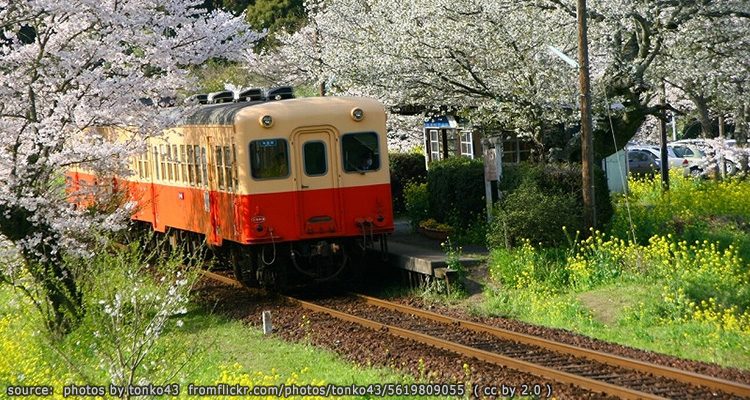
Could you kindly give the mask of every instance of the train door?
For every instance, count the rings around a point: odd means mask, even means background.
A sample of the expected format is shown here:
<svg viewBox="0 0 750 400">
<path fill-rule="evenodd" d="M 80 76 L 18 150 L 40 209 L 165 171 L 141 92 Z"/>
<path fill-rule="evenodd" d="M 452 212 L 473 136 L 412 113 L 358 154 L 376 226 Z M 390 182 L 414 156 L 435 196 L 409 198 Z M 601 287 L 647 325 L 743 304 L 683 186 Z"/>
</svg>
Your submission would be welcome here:
<svg viewBox="0 0 750 400">
<path fill-rule="evenodd" d="M 337 194 L 335 190 L 338 186 L 338 165 L 333 144 L 334 134 L 330 130 L 322 129 L 315 130 L 305 130 L 297 132 L 295 136 L 295 151 L 296 159 L 300 161 L 296 163 L 297 189 L 303 235 L 316 235 L 334 233 L 340 229 L 340 220 Z"/>
<path fill-rule="evenodd" d="M 214 175 L 214 170 L 213 166 L 215 162 L 213 158 L 213 152 L 211 151 L 213 144 L 213 137 L 206 136 L 204 146 L 201 146 L 200 153 L 200 160 L 201 170 L 198 172 L 202 175 L 204 184 L 204 211 L 208 218 L 207 224 L 205 225 L 207 241 L 212 244 L 220 244 L 218 228 L 218 205 L 216 177 Z"/>
</svg>

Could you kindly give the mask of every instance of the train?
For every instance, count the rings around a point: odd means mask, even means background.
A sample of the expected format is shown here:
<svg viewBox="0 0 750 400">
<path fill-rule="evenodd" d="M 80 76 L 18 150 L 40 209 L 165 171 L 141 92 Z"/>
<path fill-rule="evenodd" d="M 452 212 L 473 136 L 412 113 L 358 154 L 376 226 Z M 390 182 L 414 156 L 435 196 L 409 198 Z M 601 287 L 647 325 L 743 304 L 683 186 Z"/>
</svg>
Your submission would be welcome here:
<svg viewBox="0 0 750 400">
<path fill-rule="evenodd" d="M 179 123 L 146 141 L 147 150 L 130 160 L 130 175 L 103 179 L 85 168 L 71 168 L 66 178 L 72 191 L 88 186 L 107 184 L 124 193 L 125 200 L 137 204 L 131 219 L 155 232 L 167 235 L 171 244 L 193 246 L 205 243 L 216 253 L 226 256 L 239 279 L 251 286 L 282 287 L 292 282 L 319 282 L 340 279 L 345 271 L 352 272 L 356 266 L 352 259 L 378 244 L 382 252 L 387 250 L 387 237 L 394 229 L 384 107 L 376 99 L 338 96 L 295 98 L 290 87 L 269 90 L 252 89 L 239 93 L 223 92 L 194 96 L 200 104 Z"/>
</svg>

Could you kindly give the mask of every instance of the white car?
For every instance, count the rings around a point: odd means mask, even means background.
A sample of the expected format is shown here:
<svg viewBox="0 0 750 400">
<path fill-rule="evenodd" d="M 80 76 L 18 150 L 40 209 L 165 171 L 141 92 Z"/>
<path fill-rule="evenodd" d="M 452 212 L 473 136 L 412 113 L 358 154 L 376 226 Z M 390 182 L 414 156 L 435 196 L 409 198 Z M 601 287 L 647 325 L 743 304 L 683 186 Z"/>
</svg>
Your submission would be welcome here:
<svg viewBox="0 0 750 400">
<path fill-rule="evenodd" d="M 683 163 L 686 173 L 695 176 L 702 174 L 704 171 L 706 162 L 705 158 L 706 158 L 704 151 L 694 144 L 673 142 L 668 145 L 668 149 L 672 150 L 676 157 L 684 159 Z"/>
<path fill-rule="evenodd" d="M 684 139 L 671 143 L 674 145 L 691 145 L 697 147 L 704 155 L 703 164 L 709 164 L 710 159 L 716 158 L 719 151 L 723 154 L 726 173 L 730 175 L 734 174 L 738 171 L 741 164 L 740 160 L 742 157 L 741 150 L 736 147 L 736 140 L 726 140 L 722 141 L 718 139 Z"/>
</svg>

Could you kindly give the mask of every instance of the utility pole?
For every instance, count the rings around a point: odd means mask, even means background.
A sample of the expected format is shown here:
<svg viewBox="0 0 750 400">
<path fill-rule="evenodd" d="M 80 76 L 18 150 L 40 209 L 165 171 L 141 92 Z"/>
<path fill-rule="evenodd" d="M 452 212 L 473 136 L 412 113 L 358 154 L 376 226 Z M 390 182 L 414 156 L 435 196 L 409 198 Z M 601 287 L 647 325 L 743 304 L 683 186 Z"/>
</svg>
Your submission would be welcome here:
<svg viewBox="0 0 750 400">
<path fill-rule="evenodd" d="M 582 180 L 584 211 L 584 228 L 596 227 L 596 216 L 593 180 L 594 170 L 593 141 L 590 85 L 587 31 L 587 15 L 586 0 L 577 0 L 578 48 L 580 92 L 582 159 Z"/>
<path fill-rule="evenodd" d="M 720 112 L 719 117 L 719 137 L 721 146 L 718 150 L 717 148 L 718 158 L 719 176 L 722 180 L 726 178 L 726 166 L 725 162 L 724 151 L 726 147 L 725 139 L 724 120 L 724 114 Z"/>
<path fill-rule="evenodd" d="M 662 188 L 664 192 L 669 191 L 669 167 L 667 143 L 666 112 L 666 98 L 664 81 L 662 79 L 661 85 L 660 104 L 662 109 L 660 117 L 660 155 L 661 163 L 660 168 L 662 184 Z"/>
</svg>

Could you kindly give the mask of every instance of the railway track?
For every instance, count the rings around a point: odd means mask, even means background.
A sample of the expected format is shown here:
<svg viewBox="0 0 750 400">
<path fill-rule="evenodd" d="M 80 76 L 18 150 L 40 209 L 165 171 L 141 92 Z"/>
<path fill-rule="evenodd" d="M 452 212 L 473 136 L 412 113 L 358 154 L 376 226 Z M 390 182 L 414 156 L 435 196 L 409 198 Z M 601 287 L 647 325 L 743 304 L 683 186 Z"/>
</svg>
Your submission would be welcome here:
<svg viewBox="0 0 750 400">
<path fill-rule="evenodd" d="M 306 309 L 379 331 L 386 331 L 392 335 L 481 360 L 492 364 L 510 368 L 561 383 L 572 384 L 590 391 L 626 399 L 653 399 L 676 398 L 704 399 L 711 398 L 750 398 L 750 385 L 735 382 L 565 344 L 482 324 L 441 315 L 428 311 L 353 293 L 350 297 L 309 301 L 286 296 L 291 301 Z M 208 272 L 206 276 L 237 287 L 243 287 L 240 283 L 229 277 Z"/>
</svg>

